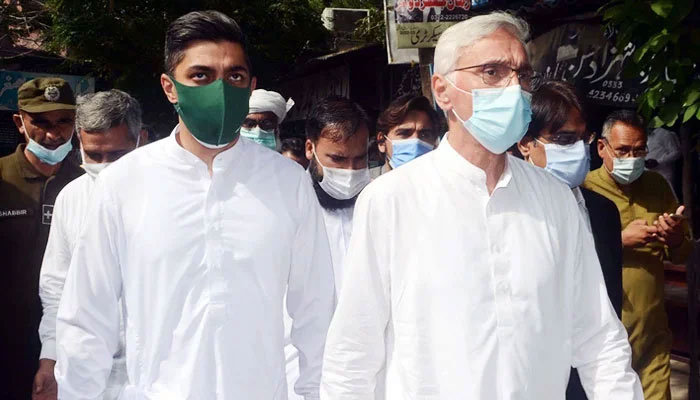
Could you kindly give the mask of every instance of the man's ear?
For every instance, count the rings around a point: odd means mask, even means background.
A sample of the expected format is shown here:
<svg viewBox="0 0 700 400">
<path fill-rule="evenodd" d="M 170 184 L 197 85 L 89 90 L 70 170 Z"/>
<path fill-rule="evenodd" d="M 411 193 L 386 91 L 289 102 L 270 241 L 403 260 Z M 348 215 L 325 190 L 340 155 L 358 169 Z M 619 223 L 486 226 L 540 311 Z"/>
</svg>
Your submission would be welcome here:
<svg viewBox="0 0 700 400">
<path fill-rule="evenodd" d="M 160 82 L 164 92 L 167 98 L 170 103 L 174 104 L 178 102 L 177 93 L 174 84 L 171 79 L 167 74 L 163 73 L 160 78 Z"/>
<path fill-rule="evenodd" d="M 250 89 L 251 93 L 256 89 L 257 85 L 257 77 L 252 77 L 251 82 Z"/>
<path fill-rule="evenodd" d="M 447 94 L 447 85 L 449 84 L 444 76 L 439 74 L 434 74 L 431 79 L 431 85 L 434 99 L 437 104 L 442 110 L 447 111 L 452 110 L 452 105 L 450 100 Z"/>
<path fill-rule="evenodd" d="M 15 125 L 22 136 L 25 136 L 26 134 L 22 123 L 22 119 L 19 113 L 15 114 L 13 114 L 12 118 Z"/>
<path fill-rule="evenodd" d="M 381 132 L 378 132 L 377 135 L 376 139 L 378 150 L 382 153 L 386 154 L 386 139 L 385 135 Z"/>
<path fill-rule="evenodd" d="M 535 141 L 532 137 L 528 136 L 524 136 L 517 144 L 517 147 L 519 151 L 526 160 L 529 156 L 531 151 L 531 147 L 535 145 Z"/>
<path fill-rule="evenodd" d="M 312 142 L 308 139 L 306 139 L 305 146 L 305 153 L 306 157 L 308 160 L 312 160 L 313 158 L 313 146 Z"/>
<path fill-rule="evenodd" d="M 604 139 L 600 138 L 602 139 L 598 139 L 597 144 L 597 148 L 599 157 L 604 160 L 604 156 L 606 152 L 605 150 L 605 146 Z"/>
</svg>

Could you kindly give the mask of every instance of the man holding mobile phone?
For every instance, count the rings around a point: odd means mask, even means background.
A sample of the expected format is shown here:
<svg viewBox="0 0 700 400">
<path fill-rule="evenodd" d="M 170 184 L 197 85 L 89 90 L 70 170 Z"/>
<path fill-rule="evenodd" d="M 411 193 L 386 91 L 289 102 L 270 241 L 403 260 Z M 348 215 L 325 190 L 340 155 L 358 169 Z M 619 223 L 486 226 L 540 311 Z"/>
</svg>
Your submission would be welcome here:
<svg viewBox="0 0 700 400">
<path fill-rule="evenodd" d="M 622 321 L 627 329 L 632 350 L 632 367 L 639 374 L 646 400 L 670 399 L 670 354 L 672 338 L 664 305 L 664 273 L 663 262 L 667 260 L 677 264 L 686 262 L 692 248 L 688 232 L 688 226 L 683 216 L 684 206 L 679 205 L 667 181 L 659 174 L 645 170 L 645 158 L 648 152 L 646 133 L 642 119 L 632 110 L 619 110 L 609 115 L 603 125 L 602 137 L 598 142 L 598 153 L 603 160 L 603 166 L 588 174 L 583 186 L 607 197 L 615 203 L 620 213 L 622 230 L 621 235 L 623 250 L 623 292 Z"/>
</svg>

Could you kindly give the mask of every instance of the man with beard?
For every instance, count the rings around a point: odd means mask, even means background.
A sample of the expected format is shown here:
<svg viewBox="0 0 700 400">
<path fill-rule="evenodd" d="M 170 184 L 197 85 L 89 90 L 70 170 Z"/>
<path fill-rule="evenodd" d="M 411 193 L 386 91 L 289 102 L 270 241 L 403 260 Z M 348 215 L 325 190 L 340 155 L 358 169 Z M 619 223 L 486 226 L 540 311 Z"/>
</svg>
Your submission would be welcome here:
<svg viewBox="0 0 700 400">
<path fill-rule="evenodd" d="M 364 110 L 357 104 L 346 98 L 332 96 L 323 100 L 314 107 L 307 119 L 305 151 L 310 163 L 308 168 L 317 197 L 322 207 L 324 221 L 330 245 L 335 282 L 336 295 L 341 290 L 343 260 L 350 240 L 354 207 L 357 196 L 370 181 L 368 162 L 369 119 Z M 285 323 L 287 336 L 285 352 L 287 365 L 288 395 L 290 400 L 302 399 L 294 391 L 295 382 L 299 376 L 297 351 L 290 343 L 290 328 L 291 322 L 287 316 Z"/>
<path fill-rule="evenodd" d="M 364 110 L 357 104 L 348 99 L 337 97 L 327 97 L 313 108 L 306 122 L 306 156 L 310 161 L 309 169 L 318 199 L 323 209 L 323 215 L 331 250 L 337 296 L 341 288 L 343 259 L 350 239 L 354 206 L 357 196 L 370 181 L 367 158 L 368 154 L 369 120 Z"/>
</svg>

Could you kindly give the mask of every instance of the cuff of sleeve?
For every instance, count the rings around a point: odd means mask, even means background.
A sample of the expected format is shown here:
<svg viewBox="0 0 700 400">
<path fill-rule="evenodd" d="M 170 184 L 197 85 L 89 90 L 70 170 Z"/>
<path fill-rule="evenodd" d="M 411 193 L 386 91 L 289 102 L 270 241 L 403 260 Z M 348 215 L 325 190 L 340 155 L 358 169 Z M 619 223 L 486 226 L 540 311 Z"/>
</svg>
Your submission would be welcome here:
<svg viewBox="0 0 700 400">
<path fill-rule="evenodd" d="M 40 359 L 45 359 L 56 360 L 56 343 L 54 339 L 46 339 L 42 344 L 42 348 L 40 354 Z"/>
</svg>

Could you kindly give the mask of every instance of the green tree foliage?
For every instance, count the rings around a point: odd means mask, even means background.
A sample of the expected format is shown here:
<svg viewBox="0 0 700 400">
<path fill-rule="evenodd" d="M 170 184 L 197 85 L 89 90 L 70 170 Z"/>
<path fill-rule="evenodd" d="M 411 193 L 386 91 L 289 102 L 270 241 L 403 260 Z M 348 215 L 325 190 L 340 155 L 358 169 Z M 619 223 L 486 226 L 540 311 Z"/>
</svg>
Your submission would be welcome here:
<svg viewBox="0 0 700 400">
<path fill-rule="evenodd" d="M 8 47 L 8 48 L 18 44 L 29 45 L 36 47 L 41 44 L 41 39 L 40 35 L 34 35 L 35 32 L 39 32 L 48 28 L 49 19 L 44 6 L 42 2 L 37 0 L 6 0 L 0 2 L 0 45 Z"/>
<path fill-rule="evenodd" d="M 648 78 L 646 89 L 638 101 L 639 112 L 649 121 L 651 127 L 672 126 L 679 121 L 684 123 L 694 119 L 700 119 L 700 77 L 697 70 L 700 59 L 700 27 L 697 21 L 697 13 L 694 0 L 616 0 L 609 3 L 601 9 L 604 21 L 618 32 L 617 41 L 617 48 L 622 49 L 630 42 L 636 45 L 636 49 L 630 61 L 626 62 L 626 74 L 631 77 L 645 74 Z"/>
<path fill-rule="evenodd" d="M 165 100 L 159 85 L 159 77 L 163 70 L 163 49 L 165 32 L 169 23 L 178 17 L 190 11 L 212 9 L 221 11 L 234 18 L 241 26 L 248 38 L 254 73 L 259 79 L 259 85 L 268 85 L 291 68 L 300 57 L 317 53 L 325 46 L 328 33 L 323 27 L 319 12 L 311 7 L 308 0 L 203 0 L 195 2 L 180 0 L 45 0 L 44 4 L 51 19 L 50 27 L 44 32 L 50 49 L 56 52 L 65 51 L 71 62 L 88 64 L 97 77 L 116 87 L 136 95 L 144 104 L 146 115 L 151 123 L 166 119 L 171 125 L 173 117 L 172 107 Z"/>
</svg>

